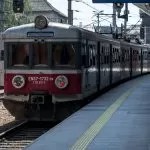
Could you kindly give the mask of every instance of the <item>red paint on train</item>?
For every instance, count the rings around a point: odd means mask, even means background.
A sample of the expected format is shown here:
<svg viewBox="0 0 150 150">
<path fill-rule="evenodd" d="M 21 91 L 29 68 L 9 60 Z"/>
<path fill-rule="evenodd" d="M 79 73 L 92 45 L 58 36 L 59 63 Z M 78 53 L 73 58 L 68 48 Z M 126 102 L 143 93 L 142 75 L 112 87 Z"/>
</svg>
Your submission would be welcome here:
<svg viewBox="0 0 150 150">
<path fill-rule="evenodd" d="M 67 87 L 63 89 L 58 89 L 60 88 L 56 87 L 55 82 L 56 77 L 63 74 L 27 74 L 19 74 L 22 75 L 25 79 L 25 86 L 20 89 L 16 89 L 12 84 L 12 80 L 15 75 L 19 75 L 17 74 L 5 74 L 5 79 L 4 88 L 5 94 L 16 94 L 17 92 L 17 95 L 22 94 L 28 94 L 33 92 L 42 91 L 48 92 L 50 94 L 59 94 L 57 95 L 66 94 L 80 94 L 81 92 L 81 74 L 64 74 L 68 79 L 68 83 Z"/>
</svg>

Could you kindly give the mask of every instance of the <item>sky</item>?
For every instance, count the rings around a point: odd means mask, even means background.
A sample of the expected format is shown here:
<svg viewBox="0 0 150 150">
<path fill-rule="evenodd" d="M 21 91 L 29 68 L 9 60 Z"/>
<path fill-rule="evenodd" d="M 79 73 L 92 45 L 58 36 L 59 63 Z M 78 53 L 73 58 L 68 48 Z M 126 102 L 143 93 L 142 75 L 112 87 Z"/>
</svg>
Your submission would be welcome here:
<svg viewBox="0 0 150 150">
<path fill-rule="evenodd" d="M 95 21 L 95 25 L 97 24 L 96 21 L 97 19 L 95 15 L 94 17 L 94 13 L 95 9 L 99 11 L 103 11 L 104 14 L 112 14 L 112 4 L 110 3 L 102 3 L 100 4 L 96 3 L 92 3 L 92 0 L 79 0 L 83 2 L 75 2 L 75 0 L 72 0 L 72 9 L 74 13 L 73 14 L 74 21 L 74 25 L 79 25 L 80 22 L 82 22 L 82 25 L 85 26 L 91 24 L 92 26 Z M 137 7 L 130 3 L 129 6 L 129 19 L 127 24 L 129 27 L 132 23 L 133 25 L 136 24 L 139 20 L 140 19 L 139 14 L 139 10 Z M 67 9 L 68 11 L 68 0 L 48 0 L 49 3 L 54 7 L 63 13 L 67 16 L 68 14 Z M 100 20 L 100 25 L 107 25 L 109 26 L 112 22 L 112 17 L 110 16 L 100 16 L 102 17 Z M 120 26 L 122 22 L 123 24 L 124 22 L 124 20 L 122 19 L 117 19 L 117 25 Z M 106 19 L 108 21 L 106 21 L 102 19 Z M 78 12 L 74 11 L 76 10 L 80 12 Z M 93 7 L 95 8 L 91 8 L 91 6 Z M 123 10 L 122 13 L 120 14 L 123 14 Z M 139 24 L 141 22 L 137 23 Z M 124 11 L 124 8 L 123 9 Z"/>
</svg>

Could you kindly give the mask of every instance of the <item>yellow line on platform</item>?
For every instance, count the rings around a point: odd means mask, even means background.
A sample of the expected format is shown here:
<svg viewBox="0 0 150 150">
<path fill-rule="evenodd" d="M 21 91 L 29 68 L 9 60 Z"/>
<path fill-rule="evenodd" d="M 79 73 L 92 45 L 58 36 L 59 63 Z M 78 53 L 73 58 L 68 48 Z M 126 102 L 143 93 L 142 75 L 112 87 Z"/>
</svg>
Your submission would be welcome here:
<svg viewBox="0 0 150 150">
<path fill-rule="evenodd" d="M 119 97 L 113 104 L 109 106 L 103 114 L 90 126 L 76 142 L 71 148 L 71 150 L 85 150 L 87 147 L 92 141 L 95 137 L 102 129 L 112 116 L 120 106 L 131 94 L 137 86 L 138 85 L 134 86 L 134 87 L 130 89 Z"/>
</svg>

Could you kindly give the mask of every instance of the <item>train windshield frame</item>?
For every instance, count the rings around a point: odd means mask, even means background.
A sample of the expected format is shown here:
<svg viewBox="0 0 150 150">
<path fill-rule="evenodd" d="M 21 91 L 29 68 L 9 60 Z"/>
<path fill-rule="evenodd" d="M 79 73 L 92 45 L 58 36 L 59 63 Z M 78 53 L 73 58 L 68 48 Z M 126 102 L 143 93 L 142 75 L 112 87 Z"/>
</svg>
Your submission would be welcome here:
<svg viewBox="0 0 150 150">
<path fill-rule="evenodd" d="M 10 69 L 13 68 L 20 69 L 18 68 L 25 69 L 33 69 L 37 68 L 44 69 L 48 68 L 55 69 L 60 69 L 58 68 L 65 69 L 73 69 L 77 67 L 77 60 L 78 42 L 6 42 L 5 44 L 5 48 L 6 52 L 5 59 L 6 64 L 5 67 Z"/>
</svg>

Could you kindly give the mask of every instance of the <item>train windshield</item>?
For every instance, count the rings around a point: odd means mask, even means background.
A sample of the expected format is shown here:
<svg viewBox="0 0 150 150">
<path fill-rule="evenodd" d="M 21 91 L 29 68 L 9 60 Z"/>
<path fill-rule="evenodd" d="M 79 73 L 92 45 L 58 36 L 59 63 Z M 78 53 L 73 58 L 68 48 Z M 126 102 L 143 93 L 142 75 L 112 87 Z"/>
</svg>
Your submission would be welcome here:
<svg viewBox="0 0 150 150">
<path fill-rule="evenodd" d="M 28 66 L 29 64 L 29 44 L 22 43 L 18 43 L 16 44 L 12 44 L 8 45 L 9 49 L 8 55 L 9 59 L 8 58 L 9 62 L 9 66 Z"/>
<path fill-rule="evenodd" d="M 32 54 L 33 54 L 32 58 L 33 58 L 32 62 L 34 66 L 45 67 L 49 66 L 48 65 L 48 50 L 47 43 L 33 43 L 32 46 Z"/>
<path fill-rule="evenodd" d="M 8 49 L 8 66 L 11 67 L 11 66 L 16 67 L 29 67 L 29 65 L 30 63 L 30 66 L 34 66 L 47 67 L 48 65 L 48 52 L 47 43 L 23 43 L 20 42 L 16 43 L 10 43 L 7 45 Z"/>
<path fill-rule="evenodd" d="M 7 60 L 8 67 L 32 67 L 47 67 L 52 68 L 50 67 L 57 68 L 61 68 L 59 67 L 66 68 L 74 68 L 76 64 L 75 59 L 76 61 L 76 49 L 78 48 L 78 44 L 77 43 L 67 42 L 53 42 L 37 43 L 33 42 L 27 43 L 23 43 L 20 42 L 16 43 L 7 43 Z"/>
</svg>

